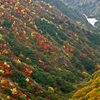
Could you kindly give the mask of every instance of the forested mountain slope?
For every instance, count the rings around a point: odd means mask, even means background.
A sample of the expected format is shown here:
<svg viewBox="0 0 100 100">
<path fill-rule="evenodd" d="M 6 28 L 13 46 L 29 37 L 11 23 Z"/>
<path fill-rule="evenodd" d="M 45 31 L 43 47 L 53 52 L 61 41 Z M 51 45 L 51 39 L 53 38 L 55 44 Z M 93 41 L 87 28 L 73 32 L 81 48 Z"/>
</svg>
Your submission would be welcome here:
<svg viewBox="0 0 100 100">
<path fill-rule="evenodd" d="M 78 23 L 79 23 L 83 26 L 88 28 L 89 29 L 94 29 L 94 27 L 89 23 L 88 22 L 83 14 L 79 12 L 75 9 L 71 8 L 71 7 L 66 5 L 62 2 L 59 0 L 38 0 L 39 1 L 43 1 L 47 3 L 50 3 L 52 6 L 56 6 L 57 8 L 58 9 L 63 13 L 73 20 L 77 22 Z M 34 0 L 36 1 L 38 1 L 36 0 Z"/>
<path fill-rule="evenodd" d="M 94 72 L 100 68 L 98 66 L 100 62 L 100 44 L 99 37 L 100 39 L 100 34 L 96 34 L 78 25 L 72 20 L 63 14 L 55 7 L 42 1 L 42 2 L 27 0 L 0 0 L 0 99 L 9 100 L 65 100 L 69 99 L 68 94 L 76 90 L 79 82 L 88 77 Z"/>
<path fill-rule="evenodd" d="M 96 18 L 98 20 L 95 24 L 96 28 L 92 29 L 94 28 L 91 28 L 87 27 L 93 31 L 98 33 L 99 32 L 100 34 L 100 1 L 98 0 L 87 0 L 89 1 L 85 0 L 61 0 L 64 4 L 70 6 L 72 8 L 77 10 L 82 13 L 86 15 L 90 18 Z"/>
</svg>

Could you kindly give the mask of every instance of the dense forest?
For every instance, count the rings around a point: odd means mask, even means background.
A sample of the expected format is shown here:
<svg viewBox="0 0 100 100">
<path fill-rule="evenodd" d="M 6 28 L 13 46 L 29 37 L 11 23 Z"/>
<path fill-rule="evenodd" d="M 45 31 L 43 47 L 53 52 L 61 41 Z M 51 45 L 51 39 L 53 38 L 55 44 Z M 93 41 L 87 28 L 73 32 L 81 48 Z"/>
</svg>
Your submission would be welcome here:
<svg viewBox="0 0 100 100">
<path fill-rule="evenodd" d="M 64 14 L 54 6 L 52 6 L 48 3 L 42 1 L 22 0 L 2 0 L 0 3 L 0 100 L 11 100 L 67 100 L 71 98 L 71 100 L 78 99 L 82 100 L 84 98 L 91 98 L 95 95 L 84 97 L 87 93 L 91 91 L 96 87 L 97 94 L 99 90 L 99 72 L 100 64 L 99 66 L 100 60 L 100 34 L 93 33 L 93 32 L 79 25 L 74 21 Z M 82 89 L 85 89 L 83 95 Z M 92 84 L 94 86 L 89 86 Z M 98 98 L 100 97 L 98 94 Z M 88 88 L 85 87 L 88 86 Z"/>
</svg>

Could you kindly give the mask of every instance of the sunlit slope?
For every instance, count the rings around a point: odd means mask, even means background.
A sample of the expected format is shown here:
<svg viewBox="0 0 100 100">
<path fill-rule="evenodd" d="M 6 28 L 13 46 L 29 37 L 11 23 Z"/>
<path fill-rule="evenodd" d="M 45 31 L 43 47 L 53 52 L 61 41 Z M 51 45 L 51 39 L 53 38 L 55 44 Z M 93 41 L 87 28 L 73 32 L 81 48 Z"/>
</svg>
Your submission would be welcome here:
<svg viewBox="0 0 100 100">
<path fill-rule="evenodd" d="M 86 85 L 82 88 L 77 91 L 73 96 L 72 99 L 69 100 L 99 100 L 100 98 L 100 70 L 99 70 L 93 74 L 91 79 L 87 82 L 86 81 Z"/>
</svg>

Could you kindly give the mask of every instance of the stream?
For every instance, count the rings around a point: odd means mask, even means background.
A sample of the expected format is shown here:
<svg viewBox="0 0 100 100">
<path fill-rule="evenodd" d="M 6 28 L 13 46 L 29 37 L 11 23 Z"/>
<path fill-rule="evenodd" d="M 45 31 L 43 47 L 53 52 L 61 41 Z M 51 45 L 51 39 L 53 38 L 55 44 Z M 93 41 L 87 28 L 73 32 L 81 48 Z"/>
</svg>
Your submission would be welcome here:
<svg viewBox="0 0 100 100">
<path fill-rule="evenodd" d="M 93 26 L 96 27 L 95 24 L 98 20 L 97 20 L 94 18 L 89 18 L 84 14 L 82 14 L 86 17 L 87 21 Z"/>
</svg>

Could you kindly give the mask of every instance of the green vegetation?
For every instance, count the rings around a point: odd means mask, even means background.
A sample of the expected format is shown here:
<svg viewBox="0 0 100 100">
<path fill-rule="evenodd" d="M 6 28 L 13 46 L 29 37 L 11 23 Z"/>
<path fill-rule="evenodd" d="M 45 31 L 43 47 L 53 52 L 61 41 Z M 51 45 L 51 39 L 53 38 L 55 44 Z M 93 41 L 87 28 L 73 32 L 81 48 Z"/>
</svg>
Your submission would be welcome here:
<svg viewBox="0 0 100 100">
<path fill-rule="evenodd" d="M 2 1 L 0 8 L 0 42 L 0 99 L 9 100 L 64 100 L 69 99 L 73 94 L 76 91 L 83 86 L 80 82 L 84 81 L 93 73 L 100 68 L 99 62 L 100 56 L 100 43 L 99 41 L 100 35 L 89 31 L 82 27 L 78 26 L 75 22 L 71 20 L 54 7 L 49 4 L 43 2 L 27 0 L 23 1 L 19 0 L 19 2 L 17 0 L 13 1 Z M 94 85 L 98 87 L 99 81 Z M 88 88 L 87 92 L 91 90 Z M 79 95 L 82 96 L 84 95 Z"/>
</svg>

